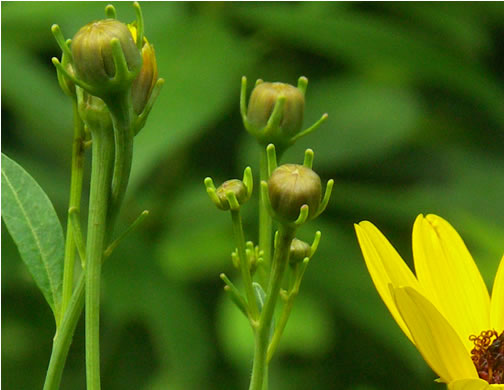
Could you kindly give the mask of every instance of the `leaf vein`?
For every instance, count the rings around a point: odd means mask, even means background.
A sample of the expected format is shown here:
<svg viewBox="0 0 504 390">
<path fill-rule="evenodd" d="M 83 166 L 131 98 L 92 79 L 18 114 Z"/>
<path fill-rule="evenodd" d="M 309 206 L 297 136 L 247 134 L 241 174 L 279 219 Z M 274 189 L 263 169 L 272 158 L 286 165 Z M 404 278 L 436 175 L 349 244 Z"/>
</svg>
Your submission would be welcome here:
<svg viewBox="0 0 504 390">
<path fill-rule="evenodd" d="M 46 271 L 50 287 L 53 297 L 53 304 L 57 304 L 54 300 L 56 296 L 56 288 L 52 279 L 50 275 L 48 262 L 46 257 L 47 255 L 43 249 L 39 236 L 36 232 L 26 211 L 23 205 L 16 192 L 14 187 L 10 181 L 4 170 L 2 168 L 2 175 L 12 194 L 22 213 L 25 217 L 26 222 L 28 225 L 37 246 L 38 247 L 42 262 Z"/>
</svg>

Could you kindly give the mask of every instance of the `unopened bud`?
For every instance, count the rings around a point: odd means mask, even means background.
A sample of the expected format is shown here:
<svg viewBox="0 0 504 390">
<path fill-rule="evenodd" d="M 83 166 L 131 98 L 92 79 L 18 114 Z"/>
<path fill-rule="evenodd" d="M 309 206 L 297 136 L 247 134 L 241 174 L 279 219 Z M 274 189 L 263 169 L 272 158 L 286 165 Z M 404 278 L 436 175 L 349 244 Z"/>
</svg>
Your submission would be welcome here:
<svg viewBox="0 0 504 390">
<path fill-rule="evenodd" d="M 223 210 L 229 210 L 230 206 L 226 193 L 232 192 L 235 196 L 239 204 L 241 205 L 246 202 L 249 198 L 246 186 L 241 180 L 235 179 L 225 181 L 221 186 L 219 186 L 216 191 L 216 194 L 221 204 L 217 206 Z"/>
<path fill-rule="evenodd" d="M 140 70 L 142 63 L 142 57 L 127 26 L 115 19 L 107 19 L 89 23 L 83 27 L 77 32 L 72 41 L 72 51 L 75 67 L 76 76 L 89 85 L 98 89 L 103 89 L 107 84 L 116 74 L 116 69 L 111 41 L 117 39 L 122 50 L 127 67 L 130 72 L 135 72 Z M 122 90 L 126 89 L 131 85 L 132 81 L 127 81 L 114 87 Z"/>
<path fill-rule="evenodd" d="M 158 79 L 158 71 L 156 58 L 154 48 L 144 36 L 141 52 L 143 60 L 141 69 L 132 86 L 132 101 L 135 112 L 138 116 L 142 113 L 150 97 L 155 84 Z M 128 28 L 135 42 L 137 38 L 137 31 L 135 25 L 129 24 Z"/>
<path fill-rule="evenodd" d="M 79 87 L 77 91 L 79 116 L 89 129 L 94 130 L 105 130 L 112 129 L 112 122 L 108 108 L 103 100 L 86 92 Z"/>
<path fill-rule="evenodd" d="M 322 190 L 320 177 L 311 169 L 302 165 L 292 164 L 284 164 L 274 170 L 268 182 L 268 187 L 270 202 L 276 217 L 282 221 L 290 223 L 296 221 L 300 213 L 301 206 L 306 205 L 309 207 L 308 219 L 312 218 L 317 212 L 321 201 L 321 192 Z"/>
<path fill-rule="evenodd" d="M 262 82 L 253 89 L 248 106 L 247 117 L 250 124 L 258 130 L 264 128 L 267 124 L 280 97 L 285 97 L 285 102 L 283 108 L 280 114 L 279 129 L 271 134 L 274 138 L 279 137 L 283 138 L 286 142 L 300 131 L 303 121 L 305 100 L 303 93 L 298 88 L 286 83 L 274 82 Z M 269 143 L 274 141 L 274 139 L 265 141 Z"/>
<path fill-rule="evenodd" d="M 294 238 L 291 243 L 290 250 L 290 254 L 289 261 L 292 266 L 303 261 L 306 257 L 310 257 L 311 253 L 311 246 L 305 242 L 298 239 Z"/>
</svg>

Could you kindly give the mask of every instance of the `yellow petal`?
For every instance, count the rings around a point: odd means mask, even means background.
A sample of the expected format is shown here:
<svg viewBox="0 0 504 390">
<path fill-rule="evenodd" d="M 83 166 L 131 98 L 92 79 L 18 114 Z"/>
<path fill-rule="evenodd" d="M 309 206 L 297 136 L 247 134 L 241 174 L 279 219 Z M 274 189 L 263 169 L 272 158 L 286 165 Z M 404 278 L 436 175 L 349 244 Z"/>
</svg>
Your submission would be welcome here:
<svg viewBox="0 0 504 390">
<path fill-rule="evenodd" d="M 391 293 L 389 286 L 391 283 L 394 287 L 405 286 L 410 286 L 418 288 L 418 282 L 411 271 L 401 258 L 397 252 L 383 235 L 374 225 L 367 221 L 363 221 L 356 225 L 354 225 L 359 243 L 368 269 L 375 286 L 379 294 L 394 318 L 403 331 L 411 341 L 413 341 L 409 331 L 398 311 Z"/>
<path fill-rule="evenodd" d="M 495 388 L 490 386 L 487 382 L 481 379 L 461 379 L 448 384 L 448 390 L 490 390 L 490 388 Z M 504 388 L 504 385 L 491 385 L 499 387 Z"/>
<path fill-rule="evenodd" d="M 500 334 L 504 329 L 504 255 L 500 262 L 500 263 L 494 282 L 492 293 L 491 304 L 491 327 L 496 330 Z"/>
<path fill-rule="evenodd" d="M 424 218 L 423 215 L 419 215 L 415 222 L 413 230 L 413 253 L 417 278 L 427 299 L 431 301 L 457 332 L 469 351 L 474 347 L 468 336 L 490 328 L 490 302 L 488 291 L 479 271 L 464 243 L 458 234 L 448 222 L 438 216 L 430 215 Z"/>
<path fill-rule="evenodd" d="M 457 379 L 472 378 L 477 379 L 478 375 L 469 353 L 456 332 L 431 302 L 413 288 L 409 287 L 393 289 L 398 309 L 410 331 L 418 350 L 429 365 L 440 377 L 443 382 L 450 383 Z"/>
</svg>

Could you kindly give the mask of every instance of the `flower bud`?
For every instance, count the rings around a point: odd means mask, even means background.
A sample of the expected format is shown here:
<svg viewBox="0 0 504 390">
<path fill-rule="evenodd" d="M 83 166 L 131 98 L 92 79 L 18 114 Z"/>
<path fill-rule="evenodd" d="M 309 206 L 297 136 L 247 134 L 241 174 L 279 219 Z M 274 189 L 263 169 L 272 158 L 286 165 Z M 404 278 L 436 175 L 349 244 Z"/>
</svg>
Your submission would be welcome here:
<svg viewBox="0 0 504 390">
<path fill-rule="evenodd" d="M 289 261 L 292 266 L 303 261 L 306 257 L 310 257 L 311 253 L 311 246 L 305 242 L 298 239 L 294 238 L 291 243 L 290 250 L 290 254 Z"/>
<path fill-rule="evenodd" d="M 295 222 L 299 215 L 301 206 L 308 205 L 309 209 L 308 219 L 312 218 L 317 212 L 321 201 L 321 181 L 319 176 L 311 169 L 302 165 L 292 164 L 284 164 L 274 170 L 268 182 L 268 187 L 270 202 L 276 217 L 281 221 L 289 223 Z"/>
<path fill-rule="evenodd" d="M 106 84 L 113 79 L 116 74 L 113 51 L 111 42 L 114 38 L 118 40 L 120 44 L 128 70 L 132 72 L 138 71 L 142 64 L 142 57 L 127 26 L 125 24 L 113 19 L 106 19 L 89 23 L 83 27 L 77 32 L 72 41 L 72 51 L 75 67 L 76 76 L 84 82 L 95 88 L 102 90 L 110 84 Z M 116 88 L 121 89 L 125 89 L 129 87 L 132 81 L 128 83 L 127 80 Z"/>
<path fill-rule="evenodd" d="M 303 93 L 298 88 L 288 84 L 277 82 L 262 82 L 253 89 L 248 106 L 247 117 L 250 124 L 258 130 L 264 128 L 267 124 L 278 100 L 281 96 L 285 97 L 285 103 L 282 110 L 278 129 L 272 135 L 275 137 L 281 137 L 286 141 L 298 133 L 301 129 L 304 113 L 304 106 L 305 102 Z M 265 141 L 268 143 L 276 140 L 272 139 Z"/>
<path fill-rule="evenodd" d="M 88 128 L 92 130 L 99 129 L 112 129 L 113 125 L 109 111 L 104 101 L 101 99 L 88 93 L 80 88 L 77 88 L 77 95 L 79 115 Z"/>
<path fill-rule="evenodd" d="M 241 180 L 235 179 L 225 181 L 221 186 L 217 187 L 216 194 L 219 199 L 220 203 L 219 208 L 223 210 L 229 210 L 230 206 L 229 202 L 226 196 L 226 193 L 230 192 L 234 193 L 239 204 L 241 205 L 246 202 L 249 198 L 245 184 Z"/>
<path fill-rule="evenodd" d="M 141 52 L 143 60 L 141 69 L 132 86 L 132 101 L 134 110 L 137 115 L 140 115 L 143 111 L 149 99 L 155 84 L 158 79 L 158 71 L 156 58 L 154 48 L 144 36 Z M 137 30 L 135 25 L 129 24 L 128 28 L 136 44 L 137 34 Z"/>
</svg>

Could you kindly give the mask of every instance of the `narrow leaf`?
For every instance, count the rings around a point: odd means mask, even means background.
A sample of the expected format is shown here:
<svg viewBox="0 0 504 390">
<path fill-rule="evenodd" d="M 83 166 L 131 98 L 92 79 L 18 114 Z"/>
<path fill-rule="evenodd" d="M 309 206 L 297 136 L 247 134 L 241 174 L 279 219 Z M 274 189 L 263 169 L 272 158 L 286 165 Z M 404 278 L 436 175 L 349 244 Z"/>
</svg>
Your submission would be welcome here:
<svg viewBox="0 0 504 390">
<path fill-rule="evenodd" d="M 259 283 L 254 282 L 252 283 L 256 300 L 260 312 L 261 312 L 266 300 L 266 294 L 262 287 Z M 270 331 L 269 340 L 271 340 L 273 336 L 275 328 L 275 318 L 273 318 L 271 324 Z"/>
<path fill-rule="evenodd" d="M 61 297 L 64 251 L 64 241 L 62 228 L 55 211 L 49 199 L 42 189 L 30 175 L 20 166 L 2 153 L 1 160 L 1 196 L 2 217 L 8 230 L 17 246 L 22 259 L 27 266 L 34 279 L 54 313 L 56 320 L 59 316 Z"/>
</svg>

